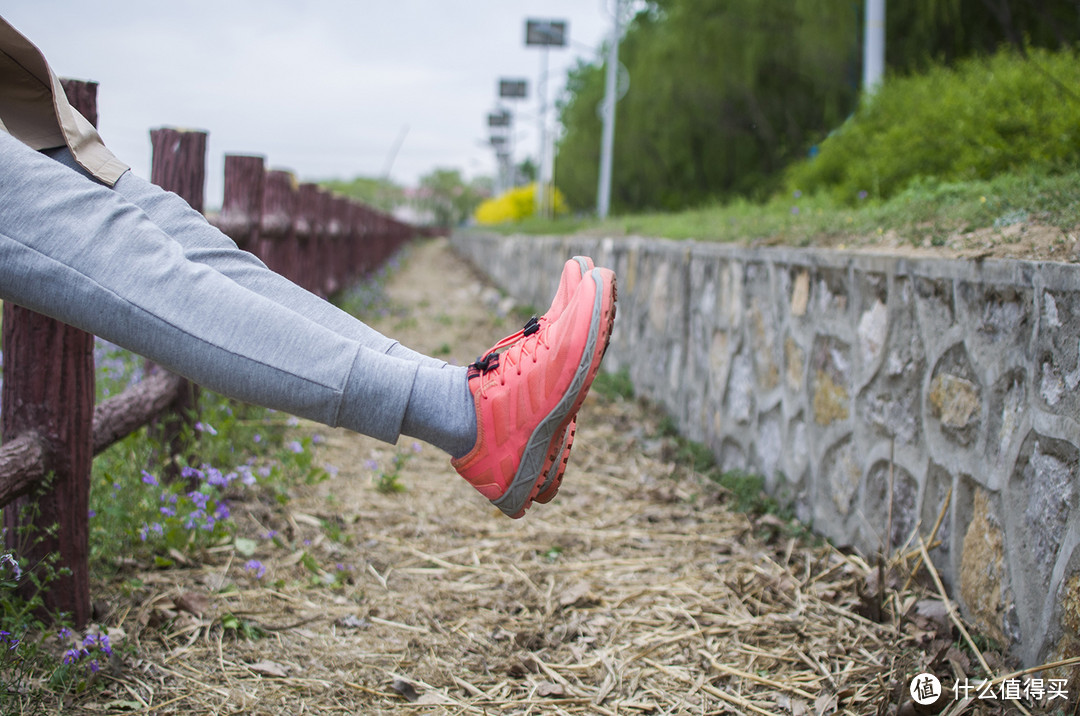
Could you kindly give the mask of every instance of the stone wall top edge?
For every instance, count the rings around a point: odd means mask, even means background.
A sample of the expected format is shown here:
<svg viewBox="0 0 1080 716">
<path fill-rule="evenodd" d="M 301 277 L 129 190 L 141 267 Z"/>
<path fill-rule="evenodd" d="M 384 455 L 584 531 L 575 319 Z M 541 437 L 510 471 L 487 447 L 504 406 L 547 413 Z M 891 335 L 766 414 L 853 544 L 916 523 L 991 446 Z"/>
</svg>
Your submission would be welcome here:
<svg viewBox="0 0 1080 716">
<path fill-rule="evenodd" d="M 667 239 L 636 236 L 626 237 L 531 235 L 514 234 L 504 238 L 561 243 L 565 241 L 630 243 L 640 250 L 644 248 L 667 254 L 675 251 L 697 257 L 778 264 L 799 268 L 814 268 L 853 269 L 858 272 L 881 273 L 938 280 L 954 280 L 1013 285 L 1032 285 L 1035 275 L 1040 275 L 1040 285 L 1051 290 L 1080 290 L 1080 264 L 1016 259 L 975 259 L 914 255 L 863 250 L 793 247 L 748 247 L 725 243 Z"/>
</svg>

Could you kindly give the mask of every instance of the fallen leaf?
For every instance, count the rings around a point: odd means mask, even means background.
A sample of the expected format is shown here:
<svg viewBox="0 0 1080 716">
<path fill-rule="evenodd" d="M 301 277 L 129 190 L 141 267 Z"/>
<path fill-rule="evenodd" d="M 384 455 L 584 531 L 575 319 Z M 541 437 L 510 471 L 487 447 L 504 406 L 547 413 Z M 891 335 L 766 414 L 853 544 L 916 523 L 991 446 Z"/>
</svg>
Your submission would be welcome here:
<svg viewBox="0 0 1080 716">
<path fill-rule="evenodd" d="M 356 629 L 367 628 L 371 626 L 371 622 L 355 615 L 350 614 L 336 621 L 337 624 L 345 628 Z"/>
<path fill-rule="evenodd" d="M 169 555 L 174 559 L 176 563 L 187 566 L 192 565 L 189 559 L 181 552 L 175 548 L 170 547 L 168 550 Z"/>
<path fill-rule="evenodd" d="M 785 709 L 791 712 L 792 716 L 808 716 L 810 713 L 810 706 L 805 700 L 790 697 L 784 694 L 777 696 L 777 704 L 780 708 Z"/>
<path fill-rule="evenodd" d="M 235 550 L 244 557 L 249 557 L 253 556 L 257 548 L 257 544 L 255 540 L 239 537 L 237 537 L 234 542 Z"/>
<path fill-rule="evenodd" d="M 543 697 L 548 697 L 561 698 L 566 696 L 565 688 L 562 685 L 546 681 L 543 681 L 537 687 L 537 695 Z"/>
<path fill-rule="evenodd" d="M 814 711 L 817 716 L 823 716 L 827 713 L 834 713 L 837 709 L 838 701 L 836 695 L 826 693 L 817 698 L 814 705 Z"/>
<path fill-rule="evenodd" d="M 173 603 L 177 610 L 188 612 L 198 617 L 202 617 L 210 609 L 210 600 L 208 595 L 192 592 L 186 592 L 173 599 Z"/>
<path fill-rule="evenodd" d="M 136 711 L 144 709 L 144 704 L 137 701 L 127 700 L 116 700 L 105 703 L 103 706 L 106 711 Z"/>
<path fill-rule="evenodd" d="M 598 598 L 590 593 L 591 586 L 588 582 L 580 581 L 563 591 L 559 598 L 560 605 L 564 607 L 575 606 L 592 606 L 598 603 Z"/>
<path fill-rule="evenodd" d="M 409 702 L 414 703 L 419 700 L 419 695 L 414 685 L 409 682 L 399 678 L 395 678 L 390 687 Z"/>
<path fill-rule="evenodd" d="M 287 667 L 272 661 L 265 660 L 248 665 L 248 668 L 254 672 L 264 676 L 275 678 L 287 678 Z"/>
</svg>

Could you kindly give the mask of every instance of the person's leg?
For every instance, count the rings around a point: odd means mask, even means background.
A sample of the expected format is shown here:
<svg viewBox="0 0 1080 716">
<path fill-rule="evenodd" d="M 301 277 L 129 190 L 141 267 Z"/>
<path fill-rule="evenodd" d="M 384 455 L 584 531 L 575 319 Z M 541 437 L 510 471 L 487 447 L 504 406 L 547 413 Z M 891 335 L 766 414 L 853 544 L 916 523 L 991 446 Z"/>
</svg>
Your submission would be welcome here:
<svg viewBox="0 0 1080 716">
<path fill-rule="evenodd" d="M 267 268 L 256 256 L 238 248 L 234 241 L 217 229 L 176 194 L 166 191 L 129 171 L 122 176 L 113 188 L 120 195 L 143 210 L 152 221 L 181 246 L 187 259 L 211 267 L 243 286 L 314 321 L 346 338 L 357 341 L 373 350 L 435 368 L 447 367 L 446 362 L 420 354 L 381 334 L 354 317 Z M 45 151 L 51 158 L 91 178 L 75 161 L 66 147 Z"/>
<path fill-rule="evenodd" d="M 143 355 L 207 387 L 242 400 L 269 406 L 331 425 L 338 425 L 391 442 L 397 439 L 407 411 L 422 415 L 411 420 L 413 433 L 476 419 L 457 403 L 469 401 L 463 370 L 421 369 L 417 363 L 389 355 L 340 334 L 245 287 L 211 267 L 187 259 L 181 246 L 125 198 L 0 133 L 0 297 L 80 327 Z M 475 436 L 460 427 L 450 441 L 437 437 L 451 455 L 471 446 Z M 439 406 L 431 395 L 452 396 L 462 397 Z"/>
</svg>

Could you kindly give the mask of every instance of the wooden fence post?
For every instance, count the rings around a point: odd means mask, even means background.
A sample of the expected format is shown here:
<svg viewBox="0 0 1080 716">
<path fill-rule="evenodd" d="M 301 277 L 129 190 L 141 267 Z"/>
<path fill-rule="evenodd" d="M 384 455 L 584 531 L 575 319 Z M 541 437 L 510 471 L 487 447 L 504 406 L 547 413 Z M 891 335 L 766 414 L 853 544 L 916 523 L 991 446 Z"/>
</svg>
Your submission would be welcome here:
<svg viewBox="0 0 1080 716">
<path fill-rule="evenodd" d="M 265 181 L 265 162 L 261 156 L 226 155 L 224 160 L 223 195 L 222 209 L 217 221 L 218 228 L 235 241 L 239 248 L 253 253 L 257 253 L 257 244 L 261 220 Z"/>
<path fill-rule="evenodd" d="M 294 177 L 291 173 L 281 170 L 270 170 L 266 174 L 259 240 L 259 256 L 270 269 L 282 275 L 288 275 L 288 267 L 283 258 L 286 252 L 285 245 L 292 233 L 292 217 L 295 201 Z"/>
<path fill-rule="evenodd" d="M 345 259 L 341 252 L 342 247 L 348 243 L 351 232 L 351 227 L 349 222 L 351 201 L 344 197 L 328 194 L 328 212 L 331 218 L 331 230 L 327 235 L 323 246 L 319 252 L 319 258 L 324 268 L 321 277 L 321 289 L 327 297 L 335 294 L 351 282 L 353 268 Z"/>
<path fill-rule="evenodd" d="M 53 614 L 66 613 L 78 629 L 84 627 L 91 617 L 88 565 L 88 519 L 95 382 L 92 335 L 8 302 L 3 305 L 3 341 L 4 375 L 0 431 L 4 444 L 34 432 L 45 445 L 45 466 L 52 479 L 45 493 L 21 496 L 3 509 L 7 544 L 35 566 L 53 554 L 58 554 L 57 569 L 66 568 L 71 573 L 57 577 L 43 596 L 45 610 Z M 98 83 L 63 80 L 64 89 L 72 106 L 93 124 L 97 123 L 96 92 Z M 56 524 L 56 532 L 45 531 Z"/>
<path fill-rule="evenodd" d="M 203 214 L 207 136 L 207 132 L 160 128 L 151 131 L 152 158 L 151 181 L 163 189 L 176 193 L 198 212 Z M 164 458 L 164 477 L 171 481 L 179 478 L 182 466 L 177 463 L 177 459 L 186 460 L 191 446 L 184 438 L 185 428 L 190 435 L 195 422 L 198 400 L 198 386 L 185 380 L 167 409 L 151 422 L 149 431 L 168 451 Z M 147 361 L 148 374 L 161 369 Z"/>
<path fill-rule="evenodd" d="M 314 254 L 317 253 L 316 247 L 322 234 L 324 218 L 320 210 L 318 185 L 311 183 L 301 183 L 297 188 L 293 227 L 294 237 L 296 244 L 296 255 L 293 262 L 293 275 L 289 277 L 308 291 L 316 292 L 314 279 L 318 268 Z"/>
</svg>

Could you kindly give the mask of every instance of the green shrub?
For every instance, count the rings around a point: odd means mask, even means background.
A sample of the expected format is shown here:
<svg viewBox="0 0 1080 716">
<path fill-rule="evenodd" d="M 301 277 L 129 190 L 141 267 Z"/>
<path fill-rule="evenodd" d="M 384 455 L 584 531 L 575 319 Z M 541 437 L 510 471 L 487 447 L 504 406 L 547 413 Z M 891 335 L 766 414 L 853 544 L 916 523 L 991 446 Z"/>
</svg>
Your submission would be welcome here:
<svg viewBox="0 0 1080 716">
<path fill-rule="evenodd" d="M 821 143 L 819 155 L 790 167 L 787 179 L 791 190 L 828 193 L 849 204 L 865 197 L 888 198 L 908 188 L 914 182 L 924 177 L 946 182 L 986 180 L 1006 172 L 1058 173 L 1080 165 L 1080 125 L 1075 118 L 1080 105 L 1080 57 L 1073 49 L 1055 53 L 1031 49 L 1026 58 L 1013 51 L 1002 51 L 991 57 L 967 60 L 953 69 L 938 67 L 923 75 L 889 78 L 877 92 L 866 100 L 844 125 Z"/>
</svg>

